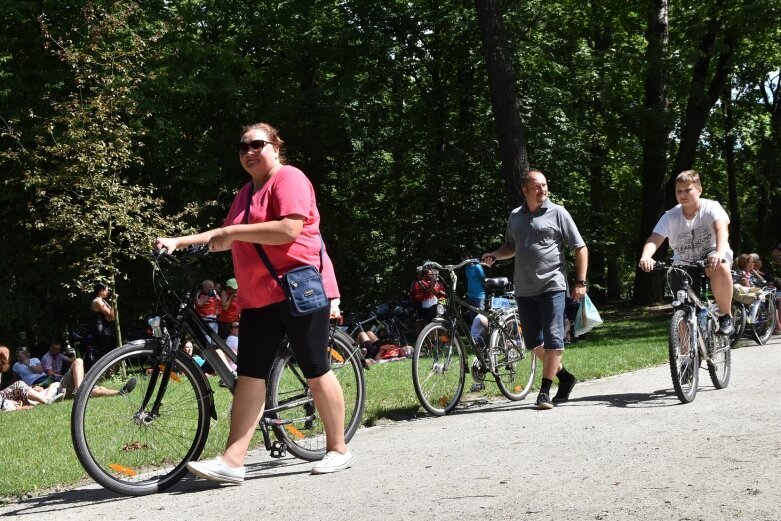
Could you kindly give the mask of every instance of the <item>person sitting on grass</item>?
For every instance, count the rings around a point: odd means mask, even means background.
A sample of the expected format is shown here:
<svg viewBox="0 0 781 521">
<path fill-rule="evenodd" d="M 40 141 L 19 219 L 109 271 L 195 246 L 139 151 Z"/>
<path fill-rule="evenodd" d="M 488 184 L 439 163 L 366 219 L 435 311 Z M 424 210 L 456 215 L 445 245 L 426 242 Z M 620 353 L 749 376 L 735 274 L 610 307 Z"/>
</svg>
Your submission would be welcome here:
<svg viewBox="0 0 781 521">
<path fill-rule="evenodd" d="M 380 341 L 376 334 L 370 331 L 366 332 L 359 332 L 356 339 L 361 348 L 365 358 L 367 366 L 371 366 L 377 363 L 381 360 L 395 358 L 405 358 L 411 355 L 412 351 L 412 346 L 401 346 Z"/>
<path fill-rule="evenodd" d="M 51 382 L 43 369 L 40 359 L 31 356 L 27 347 L 21 346 L 16 351 L 17 362 L 13 366 L 13 370 L 21 381 L 29 386 L 42 385 L 47 385 Z"/>
<path fill-rule="evenodd" d="M 38 386 L 30 386 L 23 381 L 19 380 L 0 391 L 0 411 L 12 411 L 31 407 L 38 404 L 51 404 L 63 398 L 62 393 L 56 393 L 60 384 L 53 384 L 47 392 L 42 388 Z M 6 372 L 10 366 L 10 349 L 6 346 L 0 344 L 0 389 L 2 386 L 2 373 Z"/>
</svg>

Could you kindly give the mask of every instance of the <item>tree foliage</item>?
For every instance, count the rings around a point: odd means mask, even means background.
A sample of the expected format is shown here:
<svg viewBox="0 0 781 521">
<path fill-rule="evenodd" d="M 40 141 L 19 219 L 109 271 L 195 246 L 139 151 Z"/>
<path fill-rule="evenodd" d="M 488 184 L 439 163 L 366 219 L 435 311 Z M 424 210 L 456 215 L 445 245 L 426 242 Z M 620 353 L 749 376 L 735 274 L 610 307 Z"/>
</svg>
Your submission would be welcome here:
<svg viewBox="0 0 781 521">
<path fill-rule="evenodd" d="M 597 298 L 658 299 L 654 284 L 634 284 L 638 247 L 666 206 L 665 185 L 684 165 L 702 170 L 706 195 L 729 207 L 742 245 L 764 254 L 778 238 L 781 124 L 778 93 L 780 0 L 707 0 L 695 4 L 668 3 L 668 39 L 660 46 L 648 14 L 667 0 L 633 0 L 619 4 L 605 0 L 429 1 L 290 0 L 256 4 L 231 0 L 88 0 L 6 0 L 0 18 L 0 163 L 4 171 L 0 210 L 10 250 L 0 260 L 5 285 L 16 298 L 0 303 L 0 342 L 40 341 L 84 319 L 87 297 L 83 291 L 95 277 L 113 279 L 123 301 L 123 324 L 130 329 L 151 308 L 148 263 L 142 259 L 156 233 L 218 227 L 236 190 L 247 180 L 233 149 L 242 125 L 260 120 L 275 124 L 288 144 L 288 158 L 311 178 L 318 194 L 326 243 L 334 259 L 346 309 L 355 311 L 371 300 L 403 297 L 422 260 L 454 261 L 467 249 L 478 255 L 501 242 L 511 198 L 505 184 L 507 160 L 501 145 L 519 139 L 518 131 L 494 123 L 508 114 L 496 112 L 484 42 L 498 34 L 482 34 L 478 11 L 489 6 L 505 27 L 508 93 L 517 95 L 518 120 L 525 130 L 527 164 L 547 173 L 553 199 L 571 210 L 590 248 L 592 291 Z M 221 255 L 204 266 L 204 275 L 223 280 L 232 276 L 229 255 Z M 511 274 L 511 262 L 492 269 L 492 274 Z"/>
</svg>

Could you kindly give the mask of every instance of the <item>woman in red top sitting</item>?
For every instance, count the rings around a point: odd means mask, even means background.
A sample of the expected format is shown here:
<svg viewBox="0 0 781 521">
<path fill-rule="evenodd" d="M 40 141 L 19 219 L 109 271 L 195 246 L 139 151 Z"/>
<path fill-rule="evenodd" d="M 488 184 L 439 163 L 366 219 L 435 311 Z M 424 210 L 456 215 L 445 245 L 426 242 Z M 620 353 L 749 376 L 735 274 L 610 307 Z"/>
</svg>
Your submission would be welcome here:
<svg viewBox="0 0 781 521">
<path fill-rule="evenodd" d="M 218 319 L 219 335 L 226 340 L 231 333 L 231 323 L 239 321 L 240 315 L 240 309 L 238 305 L 238 284 L 235 278 L 226 280 L 225 287 L 220 294 L 221 308 Z"/>
</svg>

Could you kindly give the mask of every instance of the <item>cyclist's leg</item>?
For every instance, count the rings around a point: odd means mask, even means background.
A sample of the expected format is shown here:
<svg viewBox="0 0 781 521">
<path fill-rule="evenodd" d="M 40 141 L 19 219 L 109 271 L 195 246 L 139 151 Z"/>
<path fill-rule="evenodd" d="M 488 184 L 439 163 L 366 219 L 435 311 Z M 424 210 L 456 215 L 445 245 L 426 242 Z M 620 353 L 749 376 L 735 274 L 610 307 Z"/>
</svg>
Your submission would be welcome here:
<svg viewBox="0 0 781 521">
<path fill-rule="evenodd" d="M 237 365 L 238 378 L 233 401 L 230 430 L 222 458 L 227 465 L 233 467 L 242 467 L 251 439 L 263 413 L 266 395 L 266 380 L 284 335 L 281 321 L 275 305 L 259 308 L 243 309 L 240 321 L 240 332 Z"/>
<path fill-rule="evenodd" d="M 733 281 L 730 269 L 731 264 L 731 258 L 728 258 L 726 262 L 720 264 L 715 268 L 706 268 L 705 273 L 709 278 L 712 292 L 718 306 L 721 315 L 731 315 L 731 304 L 733 292 Z"/>
<path fill-rule="evenodd" d="M 279 312 L 284 318 L 291 349 L 310 387 L 317 411 L 323 423 L 326 436 L 326 450 L 344 454 L 348 451 L 344 438 L 344 418 L 345 412 L 343 391 L 331 369 L 327 346 L 330 332 L 330 311 L 326 309 L 301 317 L 292 317 L 287 307 Z"/>
</svg>

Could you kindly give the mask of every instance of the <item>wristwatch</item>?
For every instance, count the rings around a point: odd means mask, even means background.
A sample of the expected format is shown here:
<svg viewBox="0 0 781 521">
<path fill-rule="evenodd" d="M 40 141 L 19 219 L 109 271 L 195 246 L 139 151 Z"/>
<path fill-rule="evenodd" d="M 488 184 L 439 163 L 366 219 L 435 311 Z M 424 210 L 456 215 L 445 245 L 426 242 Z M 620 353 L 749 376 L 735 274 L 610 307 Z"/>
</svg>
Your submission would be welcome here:
<svg viewBox="0 0 781 521">
<path fill-rule="evenodd" d="M 580 280 L 576 280 L 575 283 L 576 284 L 582 284 L 583 286 L 587 286 L 587 281 L 584 279 Z"/>
</svg>

